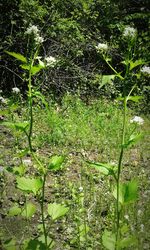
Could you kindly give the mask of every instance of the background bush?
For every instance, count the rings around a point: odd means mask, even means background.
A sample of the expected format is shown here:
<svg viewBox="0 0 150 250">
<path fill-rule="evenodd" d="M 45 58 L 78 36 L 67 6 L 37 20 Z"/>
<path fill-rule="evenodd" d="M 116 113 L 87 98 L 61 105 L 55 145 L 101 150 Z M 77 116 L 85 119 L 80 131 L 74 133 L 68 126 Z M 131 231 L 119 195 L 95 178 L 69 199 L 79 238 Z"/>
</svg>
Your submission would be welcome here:
<svg viewBox="0 0 150 250">
<path fill-rule="evenodd" d="M 131 0 L 122 1 L 110 0 L 106 1 L 102 0 L 75 0 L 71 1 L 65 0 L 64 1 L 58 0 L 19 0 L 7 0 L 2 2 L 0 6 L 2 11 L 1 19 L 3 34 L 2 32 L 1 53 L 2 63 L 1 67 L 2 75 L 1 84 L 0 88 L 5 92 L 9 93 L 12 87 L 17 86 L 21 88 L 24 94 L 27 85 L 22 81 L 23 73 L 18 68 L 18 63 L 4 53 L 4 50 L 13 51 L 27 55 L 27 40 L 24 34 L 29 24 L 33 24 L 38 25 L 42 35 L 45 39 L 42 50 L 39 54 L 44 55 L 58 56 L 61 60 L 61 64 L 58 67 L 39 74 L 38 80 L 34 84 L 40 86 L 43 91 L 54 94 L 56 98 L 61 97 L 65 92 L 80 93 L 83 97 L 104 95 L 112 98 L 116 97 L 121 90 L 121 86 L 119 82 L 115 82 L 113 86 L 109 86 L 103 89 L 99 90 L 100 74 L 111 74 L 110 70 L 104 63 L 100 57 L 96 52 L 95 47 L 99 42 L 108 42 L 113 49 L 111 53 L 114 59 L 114 63 L 117 67 L 124 53 L 126 48 L 121 36 L 124 25 L 130 25 L 137 28 L 139 34 L 136 48 L 135 59 L 140 57 L 149 63 L 149 45 L 148 41 L 149 37 L 149 0 L 129 1 Z M 139 92 L 145 95 L 147 101 L 149 91 L 147 79 L 142 84 L 139 80 Z"/>
</svg>

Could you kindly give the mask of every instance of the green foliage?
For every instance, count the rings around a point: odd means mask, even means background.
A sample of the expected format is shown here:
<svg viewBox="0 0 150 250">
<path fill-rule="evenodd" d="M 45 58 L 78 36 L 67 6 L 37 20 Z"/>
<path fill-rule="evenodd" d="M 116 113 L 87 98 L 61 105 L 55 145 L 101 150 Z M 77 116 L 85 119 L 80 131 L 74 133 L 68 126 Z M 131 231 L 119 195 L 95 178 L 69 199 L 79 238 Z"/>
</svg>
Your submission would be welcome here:
<svg viewBox="0 0 150 250">
<path fill-rule="evenodd" d="M 27 127 L 28 129 L 29 123 L 27 122 L 9 122 L 5 121 L 4 123 L 3 121 L 3 125 L 12 129 L 14 129 L 19 130 L 23 132 L 26 131 Z"/>
<path fill-rule="evenodd" d="M 33 178 L 21 177 L 17 177 L 17 187 L 23 191 L 27 192 L 31 192 L 35 194 L 35 196 L 40 189 L 41 189 L 43 184 L 41 178 Z"/>
<path fill-rule="evenodd" d="M 117 167 L 116 167 L 113 165 L 101 163 L 93 162 L 87 162 L 90 166 L 95 168 L 96 169 L 101 173 L 107 176 L 110 175 L 115 176 L 115 172 L 117 171 Z"/>
<path fill-rule="evenodd" d="M 80 90 L 82 95 L 109 95 L 105 91 L 108 87 L 103 83 L 109 79 L 104 79 L 93 86 L 93 79 L 100 74 L 109 75 L 113 74 L 108 69 L 106 65 L 102 65 L 102 62 L 99 62 L 99 56 L 96 55 L 95 46 L 98 43 L 107 40 L 111 48 L 110 55 L 114 57 L 114 64 L 119 65 L 120 61 L 119 52 L 123 62 L 127 47 L 123 44 L 124 40 L 121 34 L 125 26 L 131 24 L 138 29 L 139 36 L 137 42 L 134 59 L 130 61 L 130 70 L 135 71 L 137 67 L 149 61 L 148 56 L 149 47 L 148 46 L 148 15 L 147 2 L 143 10 L 140 2 L 132 4 L 133 11 L 131 14 L 128 4 L 124 4 L 114 1 L 110 1 L 106 2 L 102 0 L 97 2 L 81 0 L 68 2 L 59 0 L 50 2 L 46 0 L 42 3 L 38 0 L 21 0 L 18 4 L 17 0 L 12 4 L 8 1 L 6 6 L 10 6 L 7 11 L 9 24 L 6 23 L 5 16 L 2 14 L 2 21 L 3 29 L 7 33 L 6 38 L 3 38 L 2 45 L 3 50 L 7 50 L 15 51 L 17 46 L 19 53 L 9 52 L 16 56 L 24 54 L 28 56 L 32 50 L 33 44 L 28 47 L 26 53 L 26 40 L 25 31 L 30 24 L 37 24 L 39 28 L 44 35 L 45 40 L 44 45 L 48 54 L 56 55 L 56 51 L 58 52 L 57 56 L 61 59 L 61 64 L 57 69 L 49 70 L 43 76 L 41 71 L 42 88 L 49 88 L 49 84 L 53 79 L 53 84 L 49 90 L 58 96 L 58 92 L 62 94 L 68 91 L 76 93 Z M 2 55 L 2 59 L 9 61 L 11 72 L 13 71 L 16 85 L 21 86 L 23 90 L 27 87 L 21 83 L 18 76 L 21 73 L 16 69 L 17 64 L 12 65 L 11 59 L 7 58 Z M 13 88 L 12 83 L 9 88 L 5 82 L 11 83 L 11 73 L 5 66 L 5 61 L 2 70 L 6 73 L 2 82 L 2 88 L 6 90 Z M 118 91 L 122 93 L 122 87 L 116 78 L 115 81 L 108 81 L 112 84 L 113 94 L 110 90 L 109 98 L 117 95 Z M 143 90 L 143 86 L 147 86 L 147 80 L 143 85 L 139 85 L 142 94 L 147 96 L 147 92 Z M 40 65 L 36 65 L 33 71 L 33 74 L 40 72 Z M 5 8 L 5 4 L 2 4 L 3 13 L 6 13 Z M 99 90 L 99 86 L 104 86 L 104 89 Z M 21 57 L 25 64 L 26 58 Z M 41 56 L 45 52 L 41 49 Z M 29 66 L 22 65 L 24 68 Z M 61 87 L 59 82 L 61 78 Z M 122 71 L 121 65 L 119 70 Z M 141 27 L 140 23 L 144 23 Z"/>
<path fill-rule="evenodd" d="M 36 207 L 33 203 L 29 202 L 31 203 L 26 203 L 24 208 L 22 212 L 21 211 L 21 216 L 28 218 L 32 217 L 33 215 L 36 211 Z"/>
<path fill-rule="evenodd" d="M 133 180 L 127 183 L 122 183 L 120 184 L 119 193 L 119 201 L 122 205 L 126 205 L 128 204 L 136 201 L 138 193 L 138 188 L 137 181 L 135 180 Z M 117 188 L 115 188 L 113 192 L 114 197 L 117 198 Z"/>
<path fill-rule="evenodd" d="M 115 249 L 116 243 L 116 238 L 115 234 L 109 231 L 105 230 L 102 237 L 103 245 L 107 248 L 105 249 L 111 250 L 115 250 L 116 248 Z"/>
<path fill-rule="evenodd" d="M 63 205 L 55 203 L 50 203 L 52 204 L 48 204 L 48 213 L 52 218 L 52 220 L 56 220 L 65 215 L 69 210 L 69 208 Z"/>
<path fill-rule="evenodd" d="M 51 157 L 49 161 L 48 169 L 51 170 L 55 170 L 56 171 L 60 169 L 61 169 L 63 163 L 65 159 L 65 157 L 63 156 L 59 156 L 55 155 Z"/>
<path fill-rule="evenodd" d="M 26 63 L 27 63 L 27 59 L 22 55 L 18 53 L 13 52 L 5 51 L 6 53 L 14 57 L 20 61 Z"/>
</svg>

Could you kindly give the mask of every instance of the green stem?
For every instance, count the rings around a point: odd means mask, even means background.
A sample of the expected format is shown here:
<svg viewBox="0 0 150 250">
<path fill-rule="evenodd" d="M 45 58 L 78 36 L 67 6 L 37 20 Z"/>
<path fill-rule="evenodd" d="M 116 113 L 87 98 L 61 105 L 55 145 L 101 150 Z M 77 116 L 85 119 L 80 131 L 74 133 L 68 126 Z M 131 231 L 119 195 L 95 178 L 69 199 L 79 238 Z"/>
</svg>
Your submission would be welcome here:
<svg viewBox="0 0 150 250">
<path fill-rule="evenodd" d="M 41 208 L 42 222 L 44 235 L 45 241 L 45 245 L 46 249 L 48 249 L 47 234 L 45 221 L 44 214 L 44 206 L 45 192 L 45 186 L 46 178 L 46 174 L 44 174 L 43 179 L 42 194 L 41 201 L 40 205 L 41 203 Z"/>
<path fill-rule="evenodd" d="M 136 84 L 135 84 L 130 91 L 127 97 L 124 97 L 124 104 L 123 108 L 124 106 L 123 113 L 123 125 L 122 132 L 121 149 L 119 159 L 118 166 L 117 179 L 116 177 L 117 185 L 117 192 L 116 209 L 116 218 L 117 216 L 116 221 L 116 250 L 117 248 L 117 244 L 120 234 L 119 236 L 120 226 L 120 217 L 119 200 L 120 183 L 120 180 L 121 168 L 122 162 L 124 151 L 125 138 L 126 130 L 126 122 L 127 106 L 127 102 L 132 92 L 136 86 Z"/>
<path fill-rule="evenodd" d="M 29 76 L 28 87 L 28 91 L 29 107 L 29 115 L 30 123 L 29 127 L 28 140 L 30 152 L 34 151 L 33 150 L 32 143 L 32 139 L 33 123 L 33 102 L 32 87 L 32 68 L 34 64 L 34 62 L 38 54 L 38 52 L 39 46 L 31 59 L 29 71 Z"/>
<path fill-rule="evenodd" d="M 124 76 L 123 78 L 113 67 L 106 58 L 105 60 L 108 65 L 116 75 L 117 76 L 122 80 L 124 80 Z"/>
<path fill-rule="evenodd" d="M 116 217 L 117 215 L 116 222 L 116 245 L 117 243 L 119 238 L 120 222 L 120 217 L 119 200 L 120 183 L 120 180 L 121 168 L 122 162 L 124 151 L 125 136 L 126 128 L 126 119 L 127 103 L 127 99 L 125 96 L 124 100 L 124 104 L 123 117 L 123 125 L 122 132 L 121 149 L 119 159 L 118 165 L 117 180 L 117 192 L 116 209 Z M 117 245 L 116 248 L 117 250 Z"/>
<path fill-rule="evenodd" d="M 33 121 L 33 107 L 32 92 L 32 74 L 31 72 L 34 61 L 33 59 L 30 65 L 29 74 L 28 94 L 29 102 L 29 120 L 30 118 L 29 129 L 28 138 L 29 148 L 31 152 L 33 151 L 32 144 L 32 137 Z"/>
</svg>

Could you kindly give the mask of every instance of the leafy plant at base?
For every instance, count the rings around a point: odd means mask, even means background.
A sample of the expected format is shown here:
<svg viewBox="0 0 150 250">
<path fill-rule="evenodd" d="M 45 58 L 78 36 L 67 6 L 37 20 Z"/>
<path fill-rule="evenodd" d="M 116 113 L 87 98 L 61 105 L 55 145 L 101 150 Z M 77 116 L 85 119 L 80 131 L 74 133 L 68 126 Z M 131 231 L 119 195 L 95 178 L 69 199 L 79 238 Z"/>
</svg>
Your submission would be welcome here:
<svg viewBox="0 0 150 250">
<path fill-rule="evenodd" d="M 136 143 L 141 136 L 140 134 L 135 134 L 135 128 L 127 142 L 126 140 L 127 112 L 127 102 L 130 101 L 137 102 L 143 97 L 139 96 L 130 96 L 136 87 L 136 83 L 133 85 L 128 94 L 128 86 L 127 86 L 130 75 L 134 76 L 136 80 L 142 74 L 135 72 L 137 71 L 136 67 L 143 65 L 145 62 L 142 60 L 134 60 L 134 48 L 137 34 L 135 29 L 130 27 L 126 27 L 124 33 L 124 35 L 127 40 L 128 48 L 125 58 L 123 62 L 125 66 L 125 74 L 124 76 L 114 68 L 111 64 L 111 60 L 108 54 L 108 44 L 98 44 L 97 49 L 107 64 L 111 69 L 115 75 L 107 75 L 102 77 L 102 83 L 100 87 L 104 86 L 106 84 L 112 84 L 112 80 L 116 77 L 122 81 L 123 87 L 123 97 L 119 98 L 119 100 L 123 101 L 123 121 L 121 141 L 121 147 L 120 154 L 117 167 L 111 166 L 109 164 L 90 162 L 87 163 L 92 167 L 98 169 L 101 174 L 108 176 L 112 176 L 115 183 L 115 187 L 112 193 L 116 200 L 115 207 L 116 207 L 115 218 L 115 229 L 113 232 L 105 230 L 102 237 L 103 245 L 109 250 L 117 250 L 132 246 L 137 244 L 136 236 L 125 236 L 121 231 L 121 216 L 123 212 L 123 207 L 135 202 L 137 198 L 138 185 L 136 180 L 132 180 L 127 183 L 121 183 L 122 162 L 125 149 Z M 139 124 L 142 124 L 142 119 L 140 118 Z"/>
<path fill-rule="evenodd" d="M 40 210 L 42 225 L 42 235 L 36 240 L 26 240 L 24 243 L 24 249 L 37 249 L 41 248 L 47 250 L 53 248 L 54 242 L 48 235 L 50 229 L 46 221 L 44 201 L 45 199 L 45 189 L 46 179 L 48 174 L 50 170 L 57 171 L 61 168 L 64 162 L 65 158 L 64 156 L 59 156 L 55 155 L 50 158 L 48 166 L 45 166 L 38 158 L 34 152 L 32 144 L 32 134 L 34 121 L 33 116 L 33 101 L 34 97 L 40 98 L 48 111 L 48 105 L 41 93 L 34 91 L 32 83 L 32 77 L 39 72 L 39 71 L 47 66 L 54 67 L 56 61 L 54 57 L 45 58 L 45 62 L 43 62 L 39 59 L 38 54 L 40 45 L 43 41 L 43 38 L 39 36 L 39 31 L 37 27 L 33 25 L 28 28 L 27 34 L 31 35 L 34 40 L 33 44 L 33 49 L 31 52 L 31 57 L 28 59 L 22 55 L 18 53 L 6 51 L 6 53 L 20 61 L 23 63 L 19 66 L 23 69 L 27 70 L 28 74 L 28 95 L 27 93 L 28 101 L 28 108 L 29 116 L 27 122 L 6 121 L 2 124 L 12 129 L 18 130 L 22 132 L 26 135 L 28 142 L 28 149 L 24 151 L 23 156 L 30 152 L 31 157 L 36 164 L 36 168 L 40 177 L 30 177 L 20 176 L 16 177 L 16 187 L 24 193 L 25 197 L 25 207 L 19 207 L 17 203 L 9 209 L 8 216 L 17 216 L 17 215 L 25 217 L 27 220 L 32 217 L 36 210 L 36 206 L 31 202 L 27 202 L 27 198 L 28 194 L 32 195 L 33 194 L 40 206 Z M 51 221 L 53 222 L 63 216 L 68 212 L 69 208 L 63 205 L 54 203 L 48 205 L 48 210 L 47 215 L 51 216 Z M 24 169 L 22 170 L 18 167 L 17 169 L 12 171 L 12 172 L 20 175 L 24 174 Z M 8 244 L 4 243 L 8 249 L 10 242 L 6 243 Z M 35 61 L 40 63 L 36 64 L 35 65 Z M 22 156 L 20 154 L 20 159 Z"/>
</svg>

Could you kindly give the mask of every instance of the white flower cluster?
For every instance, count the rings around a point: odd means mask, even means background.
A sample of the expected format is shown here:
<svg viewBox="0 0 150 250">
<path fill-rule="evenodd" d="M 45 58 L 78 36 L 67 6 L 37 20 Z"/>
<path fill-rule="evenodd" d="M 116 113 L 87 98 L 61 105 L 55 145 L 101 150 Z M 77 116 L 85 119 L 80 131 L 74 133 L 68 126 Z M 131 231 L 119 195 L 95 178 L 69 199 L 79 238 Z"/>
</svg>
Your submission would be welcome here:
<svg viewBox="0 0 150 250">
<path fill-rule="evenodd" d="M 142 73 L 150 75 L 150 67 L 146 66 L 143 66 L 141 70 Z"/>
<path fill-rule="evenodd" d="M 1 96 L 0 97 L 0 102 L 3 104 L 7 104 L 7 100 Z"/>
<path fill-rule="evenodd" d="M 129 26 L 125 28 L 123 34 L 124 37 L 129 38 L 134 38 L 136 36 L 137 32 L 138 31 L 134 28 Z"/>
<path fill-rule="evenodd" d="M 47 57 L 45 57 L 46 65 L 47 66 L 54 67 L 57 62 L 56 58 L 51 56 Z"/>
<path fill-rule="evenodd" d="M 20 93 L 20 89 L 16 87 L 14 87 L 13 89 L 12 87 L 12 92 L 15 94 L 19 94 Z"/>
<path fill-rule="evenodd" d="M 83 187 L 81 185 L 79 188 L 79 192 L 83 192 Z"/>
<path fill-rule="evenodd" d="M 108 49 L 108 45 L 104 43 L 99 43 L 96 47 L 97 50 L 102 51 L 107 51 Z"/>
<path fill-rule="evenodd" d="M 32 163 L 31 159 L 23 159 L 22 161 L 25 166 L 31 166 L 32 164 Z"/>
<path fill-rule="evenodd" d="M 139 117 L 140 116 L 136 116 L 130 120 L 130 123 L 136 123 L 140 125 L 142 125 L 144 122 L 143 118 Z"/>
<path fill-rule="evenodd" d="M 34 39 L 37 45 L 43 43 L 44 40 L 43 37 L 41 37 L 39 33 L 40 33 L 40 32 L 37 26 L 35 25 L 30 25 L 29 28 L 28 27 L 25 33 L 25 34 L 30 35 L 34 34 L 32 35 L 34 35 Z"/>
</svg>

